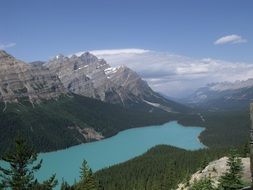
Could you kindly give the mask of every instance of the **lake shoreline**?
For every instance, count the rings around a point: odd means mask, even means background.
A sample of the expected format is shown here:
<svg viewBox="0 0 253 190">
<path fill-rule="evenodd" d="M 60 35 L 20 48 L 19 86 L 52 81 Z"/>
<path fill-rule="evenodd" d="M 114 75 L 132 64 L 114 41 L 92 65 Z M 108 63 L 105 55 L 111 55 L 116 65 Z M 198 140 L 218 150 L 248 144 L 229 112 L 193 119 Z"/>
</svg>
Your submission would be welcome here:
<svg viewBox="0 0 253 190">
<path fill-rule="evenodd" d="M 43 159 L 43 165 L 36 175 L 36 177 L 39 181 L 43 181 L 53 174 L 56 173 L 58 180 L 64 179 L 66 181 L 70 184 L 74 183 L 75 179 L 79 179 L 79 169 L 84 158 L 86 160 L 93 171 L 98 171 L 104 168 L 107 168 L 127 161 L 135 158 L 143 154 L 152 148 L 158 145 L 166 145 L 187 150 L 196 150 L 205 148 L 204 144 L 200 142 L 198 136 L 206 128 L 193 126 L 191 127 L 185 127 L 174 120 L 160 125 L 151 125 L 143 127 L 132 128 L 121 131 L 112 137 L 97 141 L 81 144 L 64 149 L 43 153 L 39 153 L 38 160 Z"/>
<path fill-rule="evenodd" d="M 209 147 L 205 145 L 201 140 L 201 136 L 202 134 L 206 129 L 205 127 L 199 126 L 184 125 L 179 122 L 180 121 L 175 120 L 172 120 L 168 121 L 164 123 L 160 124 L 150 125 L 138 127 L 134 127 L 126 129 L 119 131 L 113 135 L 109 136 L 103 136 L 105 137 L 99 140 L 93 140 L 70 146 L 65 148 L 49 151 L 42 152 L 44 151 L 38 152 L 38 154 L 45 154 L 50 153 L 57 152 L 69 149 L 70 148 L 76 147 L 78 146 L 82 146 L 82 145 L 91 143 L 98 142 L 111 138 L 117 135 L 122 132 L 133 129 L 146 128 L 156 126 L 160 126 L 164 125 L 168 123 L 175 122 L 183 126 L 184 127 L 190 127 L 203 128 L 204 130 L 199 134 L 197 138 L 199 142 L 199 143 L 203 144 L 207 149 Z"/>
</svg>

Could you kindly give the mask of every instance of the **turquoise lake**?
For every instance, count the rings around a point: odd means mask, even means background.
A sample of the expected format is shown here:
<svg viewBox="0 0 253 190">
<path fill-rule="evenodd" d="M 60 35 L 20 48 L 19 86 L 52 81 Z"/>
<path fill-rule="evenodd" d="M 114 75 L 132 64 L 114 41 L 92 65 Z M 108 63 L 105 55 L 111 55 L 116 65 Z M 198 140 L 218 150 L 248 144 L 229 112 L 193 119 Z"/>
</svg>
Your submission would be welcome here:
<svg viewBox="0 0 253 190">
<path fill-rule="evenodd" d="M 40 154 L 40 156 L 43 160 L 43 164 L 38 174 L 38 179 L 43 179 L 48 178 L 51 174 L 56 173 L 60 182 L 63 179 L 71 183 L 79 179 L 79 169 L 83 159 L 87 160 L 90 167 L 95 171 L 99 169 L 123 162 L 142 154 L 155 145 L 163 144 L 170 145 L 190 150 L 199 149 L 205 146 L 199 142 L 198 138 L 199 134 L 205 129 L 197 127 L 184 127 L 176 122 L 169 122 L 162 125 L 136 128 L 123 131 L 112 137 L 99 141 L 76 146 L 63 150 L 47 153 Z"/>
<path fill-rule="evenodd" d="M 49 178 L 52 174 L 56 173 L 58 179 L 61 184 L 62 178 L 70 184 L 79 179 L 79 169 L 83 160 L 86 159 L 89 165 L 94 171 L 119 163 L 123 162 L 140 155 L 146 152 L 147 150 L 156 145 L 163 144 L 170 145 L 190 150 L 200 149 L 205 147 L 198 139 L 199 134 L 204 130 L 204 128 L 196 127 L 185 127 L 175 122 L 169 122 L 162 125 L 151 126 L 131 129 L 123 131 L 112 137 L 99 141 L 83 144 L 66 149 L 47 153 L 41 153 L 38 157 L 43 159 L 43 164 L 36 176 L 40 181 Z"/>
</svg>

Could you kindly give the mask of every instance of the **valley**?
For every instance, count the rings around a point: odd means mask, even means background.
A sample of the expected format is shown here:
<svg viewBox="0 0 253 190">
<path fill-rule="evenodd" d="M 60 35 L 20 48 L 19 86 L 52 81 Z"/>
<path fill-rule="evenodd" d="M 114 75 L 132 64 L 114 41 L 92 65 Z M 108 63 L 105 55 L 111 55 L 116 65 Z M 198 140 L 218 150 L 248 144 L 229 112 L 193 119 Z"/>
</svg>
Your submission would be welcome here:
<svg viewBox="0 0 253 190">
<path fill-rule="evenodd" d="M 66 0 L 0 0 L 0 190 L 244 190 L 253 188 L 253 129 L 253 17 L 253 0 L 236 1 L 226 0 L 189 0 L 185 1 L 171 0 L 148 1 L 144 0 L 93 0 L 89 1 L 79 0 L 72 1 Z"/>
<path fill-rule="evenodd" d="M 16 59 L 4 51 L 0 51 L 0 61 L 1 65 L 0 82 L 0 111 L 0 136 L 1 140 L 0 145 L 0 155 L 4 153 L 11 145 L 11 141 L 17 136 L 21 135 L 40 152 L 49 151 L 66 148 L 71 146 L 90 141 L 97 140 L 84 135 L 82 131 L 88 128 L 105 137 L 109 137 L 125 129 L 163 123 L 173 120 L 175 116 L 180 112 L 188 112 L 190 109 L 178 103 L 166 99 L 151 89 L 146 82 L 141 79 L 135 72 L 125 67 L 117 69 L 113 72 L 109 72 L 110 66 L 103 60 L 87 52 L 79 56 L 66 57 L 62 55 L 54 58 L 47 63 L 39 62 L 29 64 Z M 145 102 L 156 102 L 157 106 Z"/>
<path fill-rule="evenodd" d="M 197 96 L 193 95 L 182 101 L 184 104 L 172 101 L 153 91 L 139 75 L 127 67 L 112 68 L 106 61 L 86 52 L 79 55 L 66 56 L 60 55 L 55 57 L 47 62 L 34 62 L 29 64 L 18 60 L 1 50 L 0 58 L 2 70 L 0 74 L 0 96 L 1 100 L 0 107 L 0 155 L 4 154 L 8 149 L 13 149 L 13 139 L 20 136 L 24 138 L 36 151 L 41 153 L 39 157 L 43 159 L 45 165 L 37 176 L 40 181 L 45 179 L 52 173 L 57 173 L 56 177 L 60 182 L 63 177 L 66 182 L 73 184 L 78 177 L 78 169 L 83 159 L 87 160 L 93 170 L 96 171 L 95 175 L 105 188 L 110 190 L 117 189 L 118 183 L 123 190 L 130 187 L 142 189 L 147 183 L 150 189 L 155 189 L 158 184 L 168 188 L 174 187 L 179 183 L 198 169 L 205 160 L 211 161 L 228 154 L 230 148 L 237 148 L 241 155 L 247 144 L 250 122 L 248 105 L 252 98 L 251 87 L 251 79 L 235 87 L 233 83 L 215 84 L 217 87 L 212 93 L 207 90 L 200 93 L 201 89 L 196 91 Z M 143 160 L 145 168 L 144 175 L 150 168 L 145 165 L 150 158 L 150 152 L 155 161 L 161 159 L 161 163 L 167 161 L 181 164 L 182 160 L 174 161 L 182 156 L 184 161 L 194 163 L 189 170 L 185 164 L 177 174 L 171 171 L 173 164 L 168 165 L 168 171 L 161 171 L 160 165 L 150 178 L 144 176 L 136 182 L 126 173 L 115 183 L 116 175 L 123 167 L 131 173 L 140 173 L 141 165 L 138 160 Z M 178 181 L 164 180 L 177 175 Z M 129 178 L 132 186 L 125 184 L 124 178 Z M 196 163 L 192 160 L 196 155 L 199 159 Z M 140 165 L 140 167 L 132 168 L 132 164 Z M 168 153 L 170 158 L 165 158 Z M 207 160 L 206 155 L 211 155 Z M 210 97 L 203 95 L 207 93 Z M 109 171 L 110 176 L 106 177 Z M 145 179 L 145 183 L 140 182 Z"/>
<path fill-rule="evenodd" d="M 169 145 L 190 150 L 194 150 L 206 147 L 198 141 L 198 136 L 200 132 L 204 130 L 204 129 L 197 127 L 184 127 L 175 122 L 170 122 L 161 125 L 149 126 L 127 130 L 123 131 L 112 137 L 100 141 L 88 143 L 76 146 L 63 150 L 56 151 L 48 153 L 43 153 L 39 155 L 39 159 L 43 159 L 43 165 L 44 165 L 38 173 L 37 178 L 41 181 L 45 180 L 50 174 L 55 173 L 57 174 L 56 178 L 60 181 L 63 179 L 70 184 L 74 184 L 74 181 L 79 178 L 79 174 L 78 170 L 84 158 L 86 160 L 93 171 L 97 171 L 126 161 L 132 159 L 137 156 L 141 155 L 153 147 L 160 144 Z M 182 137 L 179 141 L 178 136 Z"/>
</svg>

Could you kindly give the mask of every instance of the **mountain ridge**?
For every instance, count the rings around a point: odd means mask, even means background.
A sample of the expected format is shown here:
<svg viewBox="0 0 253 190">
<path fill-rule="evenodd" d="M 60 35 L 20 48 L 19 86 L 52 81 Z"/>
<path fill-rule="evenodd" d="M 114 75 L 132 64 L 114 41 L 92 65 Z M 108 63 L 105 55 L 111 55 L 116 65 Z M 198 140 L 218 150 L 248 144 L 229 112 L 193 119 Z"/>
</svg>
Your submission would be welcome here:
<svg viewBox="0 0 253 190">
<path fill-rule="evenodd" d="M 54 75 L 46 68 L 38 65 L 31 65 L 24 62 L 16 59 L 12 56 L 6 53 L 5 51 L 1 50 L 0 53 L 0 101 L 7 102 L 18 102 L 19 99 L 28 99 L 31 103 L 39 101 L 42 99 L 49 99 L 58 97 L 61 94 L 66 92 L 58 78 Z"/>
<path fill-rule="evenodd" d="M 81 57 L 73 56 L 70 58 L 60 55 L 45 63 L 38 61 L 28 64 L 17 59 L 1 50 L 0 57 L 0 124 L 0 155 L 10 147 L 12 139 L 19 135 L 24 136 L 29 143 L 33 144 L 38 151 L 48 151 L 60 149 L 79 144 L 112 136 L 123 130 L 131 128 L 164 123 L 179 117 L 181 112 L 187 112 L 187 108 L 182 105 L 164 98 L 150 88 L 146 82 L 142 80 L 138 74 L 126 67 L 112 68 L 105 61 L 98 58 L 89 53 L 85 53 Z M 4 88 L 8 89 L 4 95 Z M 21 91 L 26 87 L 28 91 Z"/>
<path fill-rule="evenodd" d="M 169 112 L 178 112 L 183 111 L 187 108 L 177 103 L 167 99 L 155 92 L 149 87 L 148 83 L 141 78 L 137 73 L 125 66 L 115 67 L 111 67 L 104 59 L 100 59 L 88 52 L 86 52 L 80 55 L 65 56 L 61 54 L 58 55 L 46 62 L 38 61 L 32 62 L 29 64 L 18 60 L 4 51 L 1 51 L 0 61 L 1 65 L 0 82 L 0 101 L 8 102 L 17 102 L 21 98 L 26 99 L 32 103 L 39 102 L 44 99 L 56 98 L 63 94 L 72 93 L 83 96 L 100 100 L 106 102 L 120 105 L 124 107 L 133 107 L 137 109 L 144 109 L 147 111 L 151 111 L 156 108 Z M 13 75 L 16 83 L 12 85 L 12 79 Z"/>
<path fill-rule="evenodd" d="M 185 99 L 183 101 L 189 105 L 196 107 L 205 108 L 205 109 L 214 110 L 228 110 L 243 109 L 248 108 L 253 99 L 253 80 L 251 77 L 250 79 L 243 81 L 228 82 L 212 83 L 200 88 L 193 93 L 192 95 Z"/>
</svg>

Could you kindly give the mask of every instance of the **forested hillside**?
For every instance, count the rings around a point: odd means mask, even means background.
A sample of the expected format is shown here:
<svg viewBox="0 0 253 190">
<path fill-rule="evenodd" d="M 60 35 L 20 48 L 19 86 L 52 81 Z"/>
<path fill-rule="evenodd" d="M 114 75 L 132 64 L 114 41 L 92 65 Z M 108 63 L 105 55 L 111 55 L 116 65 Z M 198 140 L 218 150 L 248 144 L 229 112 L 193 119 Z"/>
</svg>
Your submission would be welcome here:
<svg viewBox="0 0 253 190">
<path fill-rule="evenodd" d="M 97 100 L 76 95 L 66 96 L 59 97 L 58 100 L 44 101 L 39 104 L 35 104 L 33 105 L 25 101 L 18 103 L 14 103 L 0 104 L 0 140 L 0 155 L 11 145 L 14 138 L 19 135 L 24 137 L 29 143 L 33 145 L 38 152 L 45 151 L 50 151 L 64 148 L 87 141 L 79 129 L 87 128 L 91 128 L 105 137 L 109 137 L 124 129 L 164 123 L 175 118 L 175 114 L 169 113 L 155 108 L 152 113 L 123 108 L 122 106 L 105 103 Z"/>
<path fill-rule="evenodd" d="M 145 154 L 126 162 L 97 172 L 96 175 L 106 190 L 125 190 L 129 189 L 148 190 L 156 190 L 175 189 L 178 183 L 183 182 L 187 182 L 192 174 L 198 170 L 206 166 L 208 162 L 229 154 L 231 148 L 237 149 L 237 153 L 243 157 L 247 156 L 249 149 L 248 143 L 250 122 L 249 115 L 249 110 L 232 112 L 206 112 L 202 111 L 201 113 L 180 115 L 177 120 L 184 125 L 202 126 L 207 129 L 199 136 L 202 142 L 210 148 L 194 151 L 189 151 L 169 146 L 163 145 L 157 146 L 151 149 Z"/>
<path fill-rule="evenodd" d="M 231 147 L 240 145 L 244 144 L 248 141 L 249 137 L 250 122 L 249 109 L 244 110 L 234 111 L 218 111 L 214 112 L 202 111 L 193 115 L 189 114 L 186 114 L 179 118 L 179 123 L 188 126 L 188 125 L 205 127 L 205 131 L 201 132 L 200 138 L 201 142 L 202 142 L 209 147 Z"/>
<path fill-rule="evenodd" d="M 131 189 L 146 190 L 162 190 L 175 189 L 178 183 L 189 180 L 191 174 L 195 172 L 199 169 L 204 168 L 208 162 L 221 157 L 228 154 L 229 150 L 224 148 L 225 149 L 205 149 L 194 151 L 188 151 L 181 149 L 169 146 L 164 145 L 160 145 L 151 149 L 143 155 L 135 158 L 127 162 L 99 171 L 95 175 L 105 190 L 127 190 Z"/>
<path fill-rule="evenodd" d="M 0 121 L 0 134 L 1 140 L 0 145 L 0 155 L 11 145 L 11 140 L 18 135 L 25 136 L 29 143 L 33 144 L 37 151 L 48 151 L 65 148 L 74 145 L 87 141 L 77 127 L 82 128 L 92 128 L 101 134 L 105 137 L 109 137 L 122 130 L 135 127 L 140 127 L 155 124 L 159 124 L 167 122 L 171 120 L 177 120 L 182 124 L 188 126 L 199 126 L 207 128 L 200 136 L 201 141 L 209 147 L 223 147 L 232 146 L 245 143 L 248 137 L 249 123 L 249 110 L 234 112 L 207 112 L 183 114 L 166 112 L 159 109 L 153 109 L 153 113 L 137 110 L 124 108 L 120 106 L 101 102 L 97 100 L 75 95 L 69 96 L 61 96 L 58 100 L 46 101 L 33 105 L 25 101 L 19 104 L 13 103 L 8 103 L 7 105 L 1 104 Z"/>
</svg>

